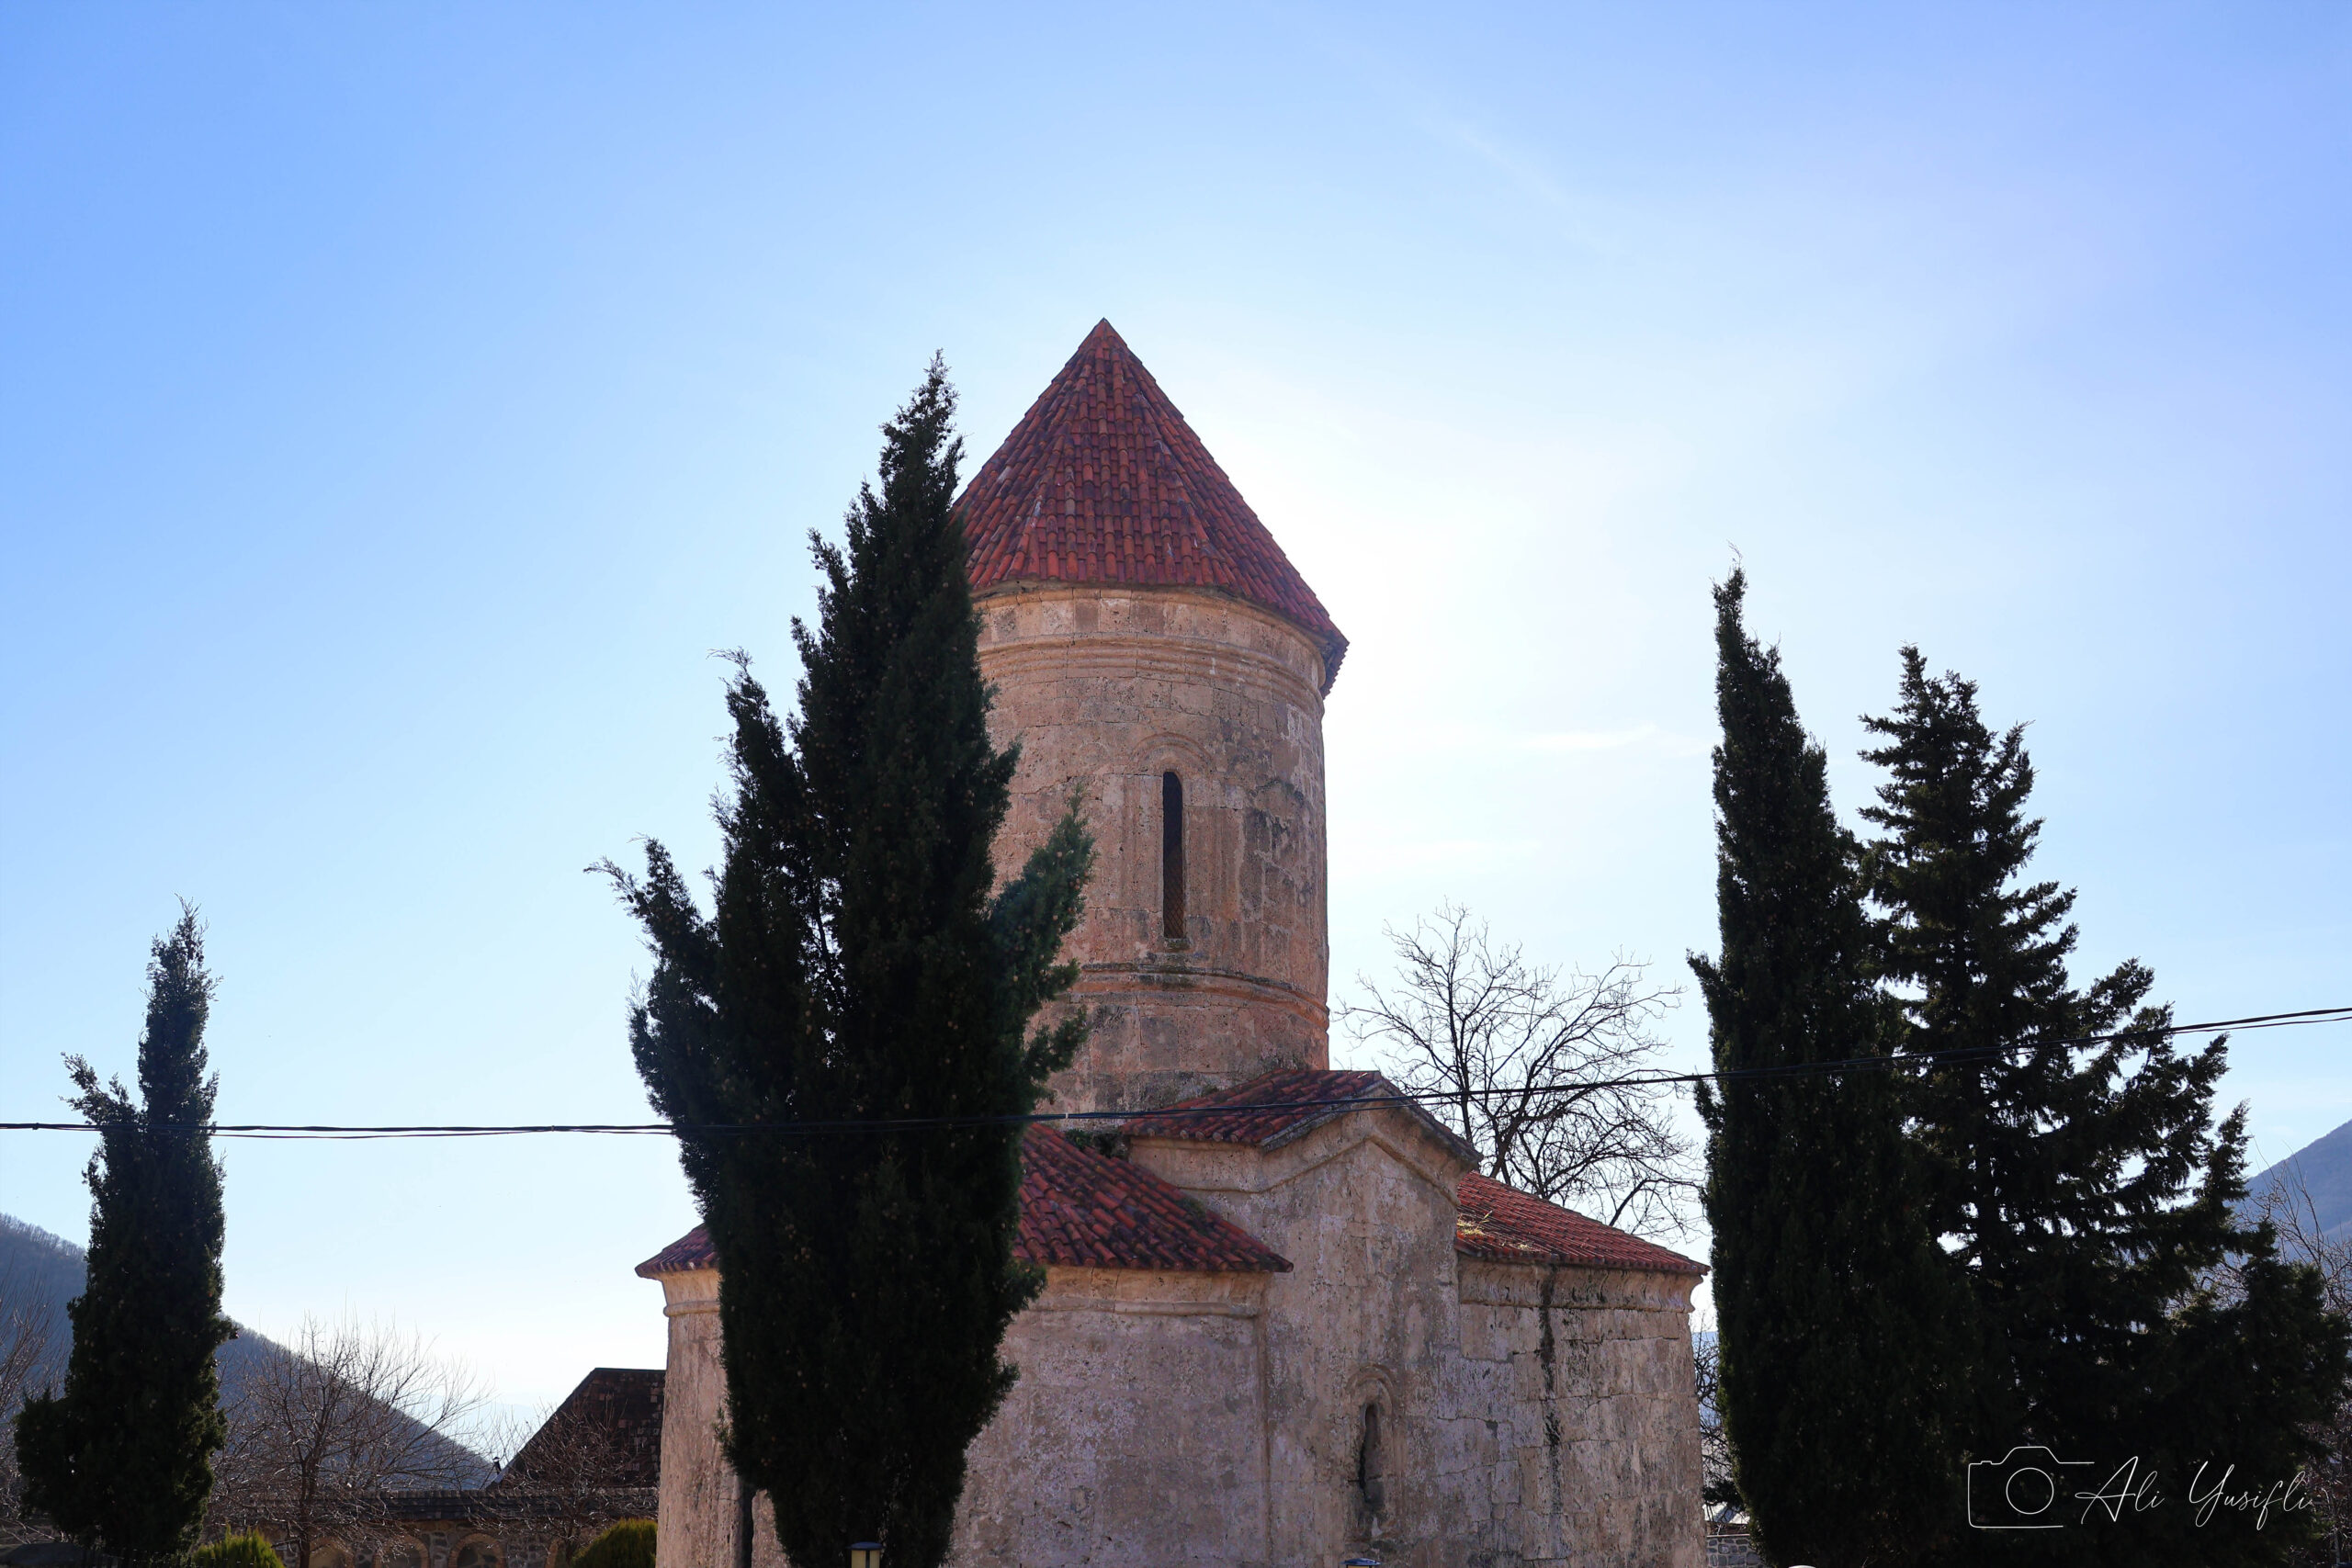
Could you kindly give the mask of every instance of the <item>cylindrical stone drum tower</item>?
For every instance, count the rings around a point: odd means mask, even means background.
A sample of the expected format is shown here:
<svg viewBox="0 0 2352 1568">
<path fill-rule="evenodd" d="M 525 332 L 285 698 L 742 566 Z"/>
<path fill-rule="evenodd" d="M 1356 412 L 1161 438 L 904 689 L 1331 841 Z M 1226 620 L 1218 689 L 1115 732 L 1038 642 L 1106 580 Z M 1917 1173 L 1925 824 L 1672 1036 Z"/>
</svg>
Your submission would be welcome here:
<svg viewBox="0 0 2352 1568">
<path fill-rule="evenodd" d="M 1021 745 L 1012 806 L 996 851 L 1000 875 L 1017 870 L 1077 791 L 1099 852 L 1083 918 L 1068 949 L 1083 974 L 1074 999 L 1090 1016 L 1091 1034 L 1073 1066 L 1053 1083 L 1057 1109 L 1146 1109 L 1284 1066 L 1328 1066 L 1328 947 L 1322 703 L 1347 645 L 1322 605 L 1157 384 L 1106 321 L 1099 324 L 958 501 L 981 627 L 980 667 L 996 690 L 990 727 L 999 743 Z"/>
</svg>

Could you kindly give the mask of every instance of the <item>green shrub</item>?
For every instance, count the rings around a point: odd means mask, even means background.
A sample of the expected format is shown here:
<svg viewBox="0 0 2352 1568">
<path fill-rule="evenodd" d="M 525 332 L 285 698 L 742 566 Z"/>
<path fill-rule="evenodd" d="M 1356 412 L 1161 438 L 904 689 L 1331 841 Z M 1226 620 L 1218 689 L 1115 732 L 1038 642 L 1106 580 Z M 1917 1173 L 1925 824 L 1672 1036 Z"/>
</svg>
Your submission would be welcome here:
<svg viewBox="0 0 2352 1568">
<path fill-rule="evenodd" d="M 285 1568 L 281 1558 L 268 1540 L 258 1530 L 225 1536 L 220 1540 L 198 1547 L 191 1555 L 192 1568 Z"/>
<path fill-rule="evenodd" d="M 656 1521 L 650 1518 L 626 1519 L 614 1524 L 572 1557 L 570 1568 L 654 1568 Z"/>
</svg>

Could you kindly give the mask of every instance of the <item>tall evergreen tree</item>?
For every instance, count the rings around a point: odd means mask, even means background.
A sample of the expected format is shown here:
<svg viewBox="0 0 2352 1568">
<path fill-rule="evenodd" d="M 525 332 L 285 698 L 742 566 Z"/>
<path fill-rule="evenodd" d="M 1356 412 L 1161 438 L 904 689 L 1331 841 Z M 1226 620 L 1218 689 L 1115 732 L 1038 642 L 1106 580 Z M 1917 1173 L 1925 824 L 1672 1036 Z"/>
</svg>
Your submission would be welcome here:
<svg viewBox="0 0 2352 1568">
<path fill-rule="evenodd" d="M 1709 1133 L 1706 1192 L 1720 1331 L 1722 1406 L 1737 1483 L 1770 1560 L 1850 1565 L 1915 1562 L 1957 1527 L 1959 1475 L 1944 1425 L 1957 1318 L 1950 1272 L 1933 1242 L 1892 1075 L 1872 1069 L 1804 1073 L 1808 1066 L 1883 1056 L 1891 1021 L 1876 992 L 1852 839 L 1835 820 L 1826 782 L 1826 754 L 1803 730 L 1776 650 L 1762 649 L 1743 627 L 1744 573 L 1716 589 L 1720 744 L 1714 754 L 1721 956 L 1690 958 L 1709 1010 L 1718 1085 L 1699 1099 Z"/>
<path fill-rule="evenodd" d="M 207 1134 L 217 1091 L 202 1041 L 214 984 L 204 964 L 201 928 L 194 909 L 185 908 L 177 925 L 152 946 L 145 1030 L 138 1053 L 139 1100 L 118 1080 L 104 1084 L 82 1057 L 66 1058 L 78 1094 L 72 1102 L 101 1135 L 85 1176 L 94 1196 L 85 1292 L 67 1307 L 74 1332 L 63 1392 L 27 1400 L 15 1433 L 28 1510 L 45 1515 L 66 1535 L 133 1562 L 175 1557 L 195 1546 L 212 1478 L 211 1460 L 226 1438 L 213 1354 L 235 1331 L 221 1311 L 222 1179 Z"/>
<path fill-rule="evenodd" d="M 718 1257 L 729 1461 L 772 1503 L 779 1542 L 794 1562 L 836 1564 L 853 1541 L 878 1539 L 900 1568 L 930 1568 L 944 1556 L 970 1443 L 1016 1375 L 998 1356 L 1005 1326 L 1042 1281 L 1014 1260 L 1022 1130 L 1013 1122 L 888 1131 L 850 1125 L 811 1135 L 703 1131 L 699 1127 L 1022 1116 L 1080 1043 L 1076 1018 L 1030 1031 L 1032 1016 L 1076 980 L 1058 948 L 1075 923 L 1092 851 L 1074 805 L 1046 842 L 993 899 L 990 847 L 1006 811 L 1015 755 L 991 748 L 960 530 L 951 512 L 961 447 L 949 433 L 955 399 L 938 361 L 885 433 L 878 489 L 862 488 L 840 547 L 811 539 L 824 580 L 816 630 L 794 626 L 804 668 L 797 717 L 781 725 L 746 663 L 730 683 L 732 795 L 718 810 L 725 847 L 713 914 L 703 915 L 663 848 L 651 843 L 643 882 L 612 872 L 648 934 L 656 965 L 631 1021 L 634 1053 L 657 1110 L 681 1125 L 682 1156 Z"/>
<path fill-rule="evenodd" d="M 2099 1466 L 2098 1482 L 2130 1457 L 2174 1504 L 2123 1511 L 2069 1508 L 2065 1530 L 1972 1533 L 1963 1554 L 1974 1560 L 2220 1563 L 2277 1561 L 2299 1520 L 2275 1514 L 2263 1531 L 2228 1516 L 2197 1528 L 2183 1502 L 2200 1462 L 2237 1467 L 2238 1484 L 2290 1477 L 2307 1456 L 2296 1432 L 2324 1413 L 2345 1377 L 2344 1326 L 2321 1310 L 2316 1279 L 2276 1260 L 2270 1235 L 2236 1225 L 2245 1137 L 2243 1107 L 2215 1123 L 2213 1097 L 2226 1060 L 2224 1039 L 2186 1053 L 2173 1043 L 2170 1009 L 2148 1003 L 2153 975 L 2131 961 L 2079 990 L 2069 980 L 2074 893 L 2025 878 L 2041 825 L 2024 815 L 2034 780 L 2020 726 L 1995 735 L 1980 716 L 1975 684 L 1952 674 L 1931 678 L 1917 648 L 1904 649 L 1900 703 L 1892 716 L 1863 721 L 1886 743 L 1864 755 L 1888 773 L 1867 818 L 1884 830 L 1867 853 L 1871 894 L 1884 912 L 1885 969 L 1905 999 L 1904 1048 L 1939 1059 L 1915 1079 L 1911 1108 L 1930 1169 L 1933 1222 L 1962 1273 L 1984 1339 L 1973 1399 L 1959 1416 L 1973 1458 L 1999 1460 L 2013 1444 L 2036 1443 Z M 2243 1292 L 2221 1301 L 2206 1286 L 2226 1256 L 2242 1259 Z M 2089 1050 L 2070 1043 L 2111 1036 Z"/>
</svg>

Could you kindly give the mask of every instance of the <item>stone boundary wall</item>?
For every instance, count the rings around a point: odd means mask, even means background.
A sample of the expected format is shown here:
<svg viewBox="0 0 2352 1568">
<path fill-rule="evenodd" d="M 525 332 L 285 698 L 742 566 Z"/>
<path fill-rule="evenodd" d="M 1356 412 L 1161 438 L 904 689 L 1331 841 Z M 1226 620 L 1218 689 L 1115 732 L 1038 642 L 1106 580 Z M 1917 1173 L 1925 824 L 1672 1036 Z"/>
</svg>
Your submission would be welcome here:
<svg viewBox="0 0 2352 1568">
<path fill-rule="evenodd" d="M 1763 1562 L 1749 1537 L 1744 1533 L 1711 1533 L 1705 1539 L 1705 1568 L 1764 1568 Z"/>
</svg>

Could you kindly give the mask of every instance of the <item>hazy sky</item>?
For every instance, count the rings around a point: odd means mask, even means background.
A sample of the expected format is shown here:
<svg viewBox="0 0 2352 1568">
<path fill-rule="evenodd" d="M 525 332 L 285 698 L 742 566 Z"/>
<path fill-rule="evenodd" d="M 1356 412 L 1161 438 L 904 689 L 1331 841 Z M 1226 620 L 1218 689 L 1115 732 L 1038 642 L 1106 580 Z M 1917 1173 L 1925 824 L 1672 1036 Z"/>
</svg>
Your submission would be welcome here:
<svg viewBox="0 0 2352 1568">
<path fill-rule="evenodd" d="M 2190 6 L 2120 6 L 824 7 L 573 5 L 7 6 L 0 26 L 0 1118 L 55 1116 L 64 1050 L 130 1069 L 147 943 L 188 897 L 210 920 L 223 1118 L 278 1122 L 634 1120 L 646 1113 L 622 1032 L 639 939 L 586 864 L 656 833 L 703 864 L 723 717 L 715 649 L 741 645 L 788 688 L 788 619 L 811 604 L 806 532 L 833 526 L 932 351 L 950 360 L 976 464 L 1101 317 L 1110 317 L 1224 463 L 1353 641 L 1328 710 L 1334 981 L 1382 964 L 1381 927 L 1456 897 L 1549 960 L 1646 956 L 1671 980 L 1713 938 L 1709 584 L 1740 553 L 1849 813 L 1867 798 L 1859 715 L 1889 705 L 1902 642 L 1978 678 L 1994 718 L 2032 720 L 2047 874 L 2080 887 L 2085 968 L 2140 955 L 2188 1020 L 2352 1001 L 2346 508 L 2352 479 L 2352 12 L 2336 4 Z M 629 1270 L 694 1221 L 663 1141 L 228 1145 L 230 1310 L 267 1331 L 311 1311 L 395 1314 L 495 1374 L 509 1399 L 558 1395 L 592 1364 L 660 1365 L 659 1292 Z M 2228 1083 L 2272 1156 L 2352 1118 L 2351 1029 L 2245 1036 Z M 0 1209 L 80 1239 L 86 1138 L 0 1134 Z M 1679 1060 L 1701 1055 L 1695 997 L 1670 1021 Z"/>
</svg>

